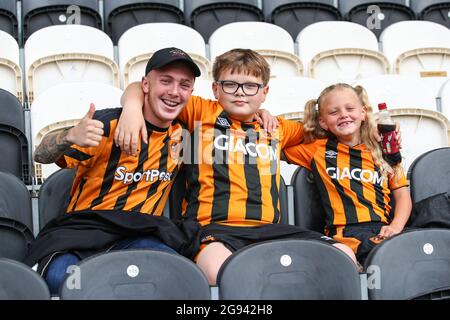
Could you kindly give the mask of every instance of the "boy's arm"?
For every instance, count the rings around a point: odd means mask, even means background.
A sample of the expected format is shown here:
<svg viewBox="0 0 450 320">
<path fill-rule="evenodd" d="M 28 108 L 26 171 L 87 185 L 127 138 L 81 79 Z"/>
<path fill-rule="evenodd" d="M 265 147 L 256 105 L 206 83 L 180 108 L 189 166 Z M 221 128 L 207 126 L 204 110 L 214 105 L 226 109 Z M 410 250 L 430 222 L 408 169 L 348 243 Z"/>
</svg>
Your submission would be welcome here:
<svg viewBox="0 0 450 320">
<path fill-rule="evenodd" d="M 117 146 L 119 146 L 125 152 L 129 154 L 136 155 L 140 132 L 142 134 L 142 138 L 145 143 L 148 143 L 147 131 L 142 109 L 145 101 L 145 96 L 140 82 L 135 82 L 128 85 L 121 98 L 121 103 L 123 110 L 114 134 L 114 140 Z"/>
<path fill-rule="evenodd" d="M 401 232 L 408 221 L 411 213 L 412 207 L 412 203 L 408 187 L 404 187 L 393 190 L 393 195 L 395 200 L 396 206 L 393 220 L 390 225 L 382 227 L 380 231 L 380 236 L 386 237 L 390 237 L 395 235 Z"/>
<path fill-rule="evenodd" d="M 37 162 L 47 164 L 55 162 L 74 144 L 83 147 L 97 147 L 102 139 L 104 126 L 102 122 L 94 119 L 93 118 L 95 111 L 95 107 L 92 103 L 87 114 L 75 127 L 63 129 L 63 130 L 48 134 L 41 142 L 34 152 L 34 160 Z"/>
</svg>

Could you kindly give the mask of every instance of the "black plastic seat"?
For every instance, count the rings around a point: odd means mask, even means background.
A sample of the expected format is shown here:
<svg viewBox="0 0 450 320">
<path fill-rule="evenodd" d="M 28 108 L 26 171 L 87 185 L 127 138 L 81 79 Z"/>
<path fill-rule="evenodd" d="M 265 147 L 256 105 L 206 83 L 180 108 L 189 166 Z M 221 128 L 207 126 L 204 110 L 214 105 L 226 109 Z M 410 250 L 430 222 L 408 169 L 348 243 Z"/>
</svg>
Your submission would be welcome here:
<svg viewBox="0 0 450 320">
<path fill-rule="evenodd" d="M 23 108 L 20 102 L 16 96 L 5 90 L 0 89 L 0 124 L 11 127 L 17 129 L 25 134 L 25 124 Z"/>
<path fill-rule="evenodd" d="M 33 239 L 33 228 L 31 202 L 29 192 L 23 182 L 16 177 L 8 173 L 0 172 L 0 257 L 3 257 L 20 261 L 24 259 L 30 244 Z"/>
<path fill-rule="evenodd" d="M 175 23 L 184 24 L 184 16 L 183 12 L 179 6 L 179 0 L 115 0 L 113 1 L 105 1 L 104 14 L 106 22 L 105 25 L 105 30 L 116 45 L 122 33 L 133 27 L 140 24 L 160 22 Z"/>
<path fill-rule="evenodd" d="M 61 169 L 48 177 L 42 185 L 40 189 L 38 202 L 39 206 L 39 227 L 41 229 L 50 221 L 66 212 L 70 199 L 70 193 L 76 172 L 76 170 L 70 169 Z"/>
<path fill-rule="evenodd" d="M 295 225 L 307 230 L 311 230 L 323 233 L 325 225 L 325 214 L 318 190 L 311 172 L 303 167 L 299 167 L 295 172 L 292 178 L 294 189 L 294 207 Z"/>
<path fill-rule="evenodd" d="M 361 291 L 359 274 L 354 264 L 349 257 L 339 250 L 329 245 L 317 241 L 295 240 L 278 240 L 252 245 L 237 251 L 229 257 L 221 268 L 218 276 L 219 298 L 225 300 L 235 299 L 240 301 L 249 299 L 256 300 L 288 300 L 295 299 L 322 300 L 335 299 L 344 300 L 348 299 L 355 300 L 361 299 Z"/>
<path fill-rule="evenodd" d="M 394 23 L 402 21 L 413 20 L 417 17 L 415 14 L 408 6 L 406 0 L 385 0 L 381 1 L 367 0 L 347 0 L 343 1 L 339 1 L 339 8 L 345 20 L 357 23 L 369 28 L 379 37 L 384 29 Z M 369 7 L 373 5 L 378 6 L 381 11 L 373 11 L 367 12 Z M 376 18 L 380 23 L 378 29 Z M 383 19 L 378 19 L 380 14 Z"/>
<path fill-rule="evenodd" d="M 426 299 L 450 299 L 450 230 L 442 229 L 424 229 L 406 232 L 384 241 L 372 250 L 365 263 L 365 269 L 368 273 L 368 284 L 369 300 L 387 300 Z"/>
<path fill-rule="evenodd" d="M 0 300 L 50 300 L 50 295 L 49 290 L 44 280 L 35 272 L 27 266 L 19 262 L 4 258 L 0 258 Z"/>
<path fill-rule="evenodd" d="M 247 21 L 264 21 L 264 15 L 261 9 L 258 5 L 258 0 L 234 0 L 230 1 L 214 0 L 192 0 L 186 1 L 184 10 L 186 19 L 186 24 L 188 24 L 202 35 L 207 43 L 212 33 L 217 29 L 222 26 L 229 23 Z"/>
<path fill-rule="evenodd" d="M 102 30 L 102 23 L 100 14 L 98 10 L 98 0 L 79 0 L 75 1 L 71 0 L 48 0 L 44 1 L 40 0 L 22 0 L 22 7 L 23 26 L 24 44 L 29 36 L 36 31 L 49 26 L 65 24 L 80 24 L 97 28 Z"/>
<path fill-rule="evenodd" d="M 410 6 L 414 11 L 417 15 L 418 19 L 434 22 L 445 26 L 450 28 L 450 1 L 446 0 L 411 0 Z"/>
<path fill-rule="evenodd" d="M 70 300 L 86 300 L 90 299 L 127 300 L 210 300 L 210 290 L 206 278 L 198 267 L 191 261 L 180 255 L 157 251 L 145 250 L 124 250 L 98 255 L 87 259 L 78 264 L 79 285 L 69 276 L 61 288 L 60 295 L 61 299 Z"/>
<path fill-rule="evenodd" d="M 450 147 L 446 147 L 427 152 L 416 159 L 409 167 L 408 177 L 410 181 L 410 190 L 412 199 L 414 204 L 432 196 L 446 192 L 450 195 Z"/>
<path fill-rule="evenodd" d="M 289 32 L 294 39 L 296 39 L 300 31 L 307 26 L 313 23 L 323 21 L 337 21 L 342 20 L 340 12 L 334 5 L 334 0 L 319 0 L 307 1 L 285 0 L 265 0 L 263 3 L 263 8 L 266 19 L 268 22 L 276 24 Z"/>
<path fill-rule="evenodd" d="M 18 35 L 18 24 L 17 13 L 16 0 L 2 0 L 0 3 L 0 30 L 4 31 L 14 37 L 17 41 L 19 40 Z"/>
</svg>

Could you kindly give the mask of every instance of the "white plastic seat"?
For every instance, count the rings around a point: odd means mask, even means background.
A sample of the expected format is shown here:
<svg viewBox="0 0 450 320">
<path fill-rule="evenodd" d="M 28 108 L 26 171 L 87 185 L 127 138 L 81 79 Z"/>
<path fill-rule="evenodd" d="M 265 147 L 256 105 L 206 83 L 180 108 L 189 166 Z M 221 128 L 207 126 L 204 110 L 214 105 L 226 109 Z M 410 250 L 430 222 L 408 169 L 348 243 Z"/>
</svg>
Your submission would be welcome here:
<svg viewBox="0 0 450 320">
<path fill-rule="evenodd" d="M 19 51 L 19 47 L 17 42 L 12 36 L 7 33 L 0 30 L 0 48 L 1 46 L 0 55 L 0 88 L 8 91 L 17 96 L 20 101 L 23 102 L 22 75 L 22 72 L 20 66 Z"/>
<path fill-rule="evenodd" d="M 346 82 L 352 84 L 358 80 L 366 77 L 383 74 L 388 74 L 390 70 L 389 64 L 387 59 L 382 53 L 378 51 L 378 42 L 376 36 L 368 29 L 356 23 L 340 21 L 327 21 L 315 23 L 307 27 L 300 32 L 296 39 L 299 49 L 299 56 L 304 63 L 308 65 L 308 75 L 313 78 L 336 82 Z"/>
<path fill-rule="evenodd" d="M 193 95 L 203 97 L 201 98 L 207 99 L 216 100 L 213 93 L 212 86 L 212 82 L 211 80 L 201 79 L 196 79 L 194 86 L 194 88 Z"/>
<path fill-rule="evenodd" d="M 441 102 L 442 113 L 446 116 L 449 121 L 450 119 L 450 80 L 446 81 L 440 90 L 440 91 L 439 95 Z"/>
<path fill-rule="evenodd" d="M 219 28 L 213 33 L 209 39 L 211 62 L 218 56 L 232 49 L 239 48 L 251 49 L 256 51 L 266 58 L 271 66 L 271 78 L 279 77 L 303 76 L 303 65 L 298 56 L 295 55 L 295 51 L 293 39 L 287 31 L 275 25 L 263 22 L 237 22 L 225 25 Z"/>
<path fill-rule="evenodd" d="M 448 121 L 441 113 L 436 110 L 436 102 L 432 90 L 425 85 L 423 79 L 406 77 L 397 75 L 385 75 L 361 80 L 358 84 L 363 86 L 367 90 L 370 102 L 376 114 L 378 102 L 386 102 L 389 110 L 395 121 L 400 123 L 402 135 L 402 146 L 403 165 L 406 170 L 414 159 L 426 152 L 438 148 L 448 146 L 448 140 L 447 132 L 449 124 Z"/>
<path fill-rule="evenodd" d="M 124 86 L 134 81 L 140 81 L 145 72 L 145 67 L 152 54 L 158 50 L 167 47 L 176 47 L 181 49 L 188 53 L 197 64 L 202 72 L 202 78 L 209 79 L 211 70 L 211 65 L 209 61 L 206 57 L 206 47 L 202 35 L 193 29 L 183 25 L 172 23 L 149 23 L 136 26 L 126 31 L 118 41 L 120 66 L 124 79 Z"/>
<path fill-rule="evenodd" d="M 450 30 L 447 28 L 437 23 L 426 21 L 404 21 L 392 25 L 384 30 L 380 37 L 383 52 L 392 64 L 394 73 L 409 76 L 421 77 L 426 79 L 428 84 L 434 91 L 436 96 L 440 88 L 450 75 Z"/>
<path fill-rule="evenodd" d="M 109 84 L 117 87 L 121 86 L 118 67 L 114 60 L 114 53 L 112 41 L 106 34 L 96 28 L 80 25 L 59 25 L 41 29 L 32 34 L 25 44 L 25 55 L 28 97 L 30 104 L 43 91 L 57 84 L 73 82 L 95 82 Z"/>
<path fill-rule="evenodd" d="M 115 87 L 109 85 L 98 83 L 69 83 L 52 87 L 45 91 L 36 98 L 31 106 L 31 121 L 32 141 L 33 151 L 39 145 L 45 135 L 60 129 L 76 125 L 86 114 L 89 109 L 90 102 L 95 104 L 97 110 L 108 108 L 120 107 L 120 98 L 122 94 L 121 90 Z M 35 175 L 38 181 L 46 178 L 52 173 L 60 168 L 54 164 L 48 165 L 35 164 Z"/>
</svg>

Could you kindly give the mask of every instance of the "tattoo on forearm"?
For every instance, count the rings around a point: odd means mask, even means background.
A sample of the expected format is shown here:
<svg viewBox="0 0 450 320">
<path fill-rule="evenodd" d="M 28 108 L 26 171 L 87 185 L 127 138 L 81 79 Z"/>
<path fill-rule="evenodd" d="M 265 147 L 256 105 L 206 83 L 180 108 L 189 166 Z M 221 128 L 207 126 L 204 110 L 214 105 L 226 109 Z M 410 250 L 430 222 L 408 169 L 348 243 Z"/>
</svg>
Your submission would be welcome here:
<svg viewBox="0 0 450 320">
<path fill-rule="evenodd" d="M 63 129 L 64 130 L 49 134 L 44 138 L 36 149 L 34 155 L 34 160 L 37 162 L 46 164 L 54 162 L 60 158 L 63 154 L 73 143 L 68 142 L 66 137 L 70 128 Z"/>
</svg>

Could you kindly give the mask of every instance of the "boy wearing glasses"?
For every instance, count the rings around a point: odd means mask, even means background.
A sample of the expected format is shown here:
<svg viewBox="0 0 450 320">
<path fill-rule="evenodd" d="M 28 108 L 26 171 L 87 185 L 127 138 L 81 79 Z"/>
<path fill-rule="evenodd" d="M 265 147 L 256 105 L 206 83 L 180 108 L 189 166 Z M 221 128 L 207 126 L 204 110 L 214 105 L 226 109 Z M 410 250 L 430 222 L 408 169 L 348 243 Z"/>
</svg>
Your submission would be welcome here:
<svg viewBox="0 0 450 320">
<path fill-rule="evenodd" d="M 202 248 L 195 261 L 206 275 L 211 285 L 215 285 L 218 272 L 223 263 L 234 251 L 251 244 L 267 240 L 282 239 L 312 239 L 331 244 L 345 252 L 356 262 L 354 255 L 350 248 L 318 233 L 301 229 L 296 226 L 279 224 L 280 218 L 279 194 L 280 178 L 280 153 L 284 148 L 298 144 L 303 138 L 303 125 L 278 118 L 279 127 L 269 135 L 254 119 L 269 90 L 270 67 L 262 56 L 252 50 L 236 49 L 227 52 L 216 58 L 213 68 L 214 81 L 212 87 L 217 102 L 193 96 L 178 118 L 185 123 L 192 135 L 190 158 L 185 159 L 187 183 L 187 193 L 183 202 L 183 216 L 187 219 L 197 220 L 202 226 Z M 124 111 L 118 127 L 117 143 L 122 146 L 126 143 L 128 147 L 130 134 L 136 139 L 142 126 L 142 112 L 143 92 L 133 84 L 124 94 L 122 101 L 124 105 Z"/>
</svg>

